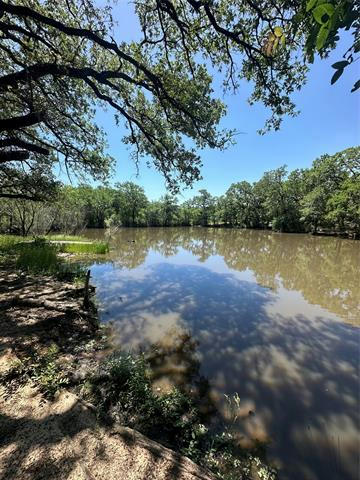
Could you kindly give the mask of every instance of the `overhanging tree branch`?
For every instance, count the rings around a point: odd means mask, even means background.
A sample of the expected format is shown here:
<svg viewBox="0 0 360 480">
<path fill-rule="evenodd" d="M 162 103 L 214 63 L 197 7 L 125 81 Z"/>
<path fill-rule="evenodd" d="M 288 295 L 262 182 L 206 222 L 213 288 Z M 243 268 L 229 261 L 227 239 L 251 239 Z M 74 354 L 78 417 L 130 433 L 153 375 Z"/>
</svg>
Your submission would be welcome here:
<svg viewBox="0 0 360 480">
<path fill-rule="evenodd" d="M 26 115 L 20 116 L 4 119 L 0 119 L 0 131 L 15 130 L 25 127 L 32 126 L 37 124 L 41 122 L 45 119 L 45 112 L 33 112 Z"/>
<path fill-rule="evenodd" d="M 49 155 L 50 152 L 49 149 L 44 148 L 38 145 L 16 138 L 9 137 L 9 138 L 1 140 L 0 141 L 0 148 L 8 147 L 10 146 L 14 146 L 25 149 L 32 152 L 41 154 L 45 155 Z"/>
<path fill-rule="evenodd" d="M 6 151 L 0 151 L 0 164 L 5 163 L 11 161 L 22 161 L 26 160 L 30 157 L 30 153 L 28 151 L 24 150 L 8 150 Z"/>
<path fill-rule="evenodd" d="M 19 71 L 0 77 L 0 88 L 5 88 L 9 86 L 13 86 L 19 82 L 27 82 L 30 80 L 36 80 L 47 75 L 72 77 L 75 78 L 84 79 L 89 76 L 94 78 L 101 83 L 109 79 L 121 79 L 127 82 L 144 88 L 150 91 L 152 91 L 151 87 L 146 83 L 142 81 L 136 81 L 127 74 L 117 71 L 101 71 L 99 72 L 92 68 L 86 67 L 80 68 L 64 65 L 60 65 L 54 62 L 55 63 L 40 63 L 29 66 Z"/>
</svg>

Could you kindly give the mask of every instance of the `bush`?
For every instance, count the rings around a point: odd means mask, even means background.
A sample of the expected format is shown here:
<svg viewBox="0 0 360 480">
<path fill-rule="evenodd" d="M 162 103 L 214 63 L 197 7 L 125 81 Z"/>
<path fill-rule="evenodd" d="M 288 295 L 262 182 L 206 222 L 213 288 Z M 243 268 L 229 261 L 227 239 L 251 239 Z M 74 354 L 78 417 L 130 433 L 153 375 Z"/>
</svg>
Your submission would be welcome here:
<svg viewBox="0 0 360 480">
<path fill-rule="evenodd" d="M 44 238 L 37 238 L 32 242 L 22 243 L 15 246 L 18 256 L 16 262 L 16 267 L 22 270 L 33 273 L 53 275 L 57 277 L 60 280 L 68 281 L 79 280 L 84 280 L 86 272 L 86 267 L 78 263 L 74 263 L 66 262 L 57 256 L 58 250 L 58 246 L 47 243 Z"/>
<path fill-rule="evenodd" d="M 57 361 L 59 350 L 57 346 L 55 344 L 51 345 L 43 356 L 36 355 L 35 362 L 32 366 L 30 376 L 44 394 L 46 396 L 52 398 L 56 392 L 68 384 L 68 379 L 58 364 Z"/>
<path fill-rule="evenodd" d="M 122 424 L 139 430 L 170 445 L 177 437 L 177 446 L 191 437 L 191 424 L 197 419 L 188 413 L 195 411 L 192 401 L 188 396 L 176 389 L 169 393 L 162 395 L 157 395 L 153 392 L 148 368 L 143 355 L 135 356 L 128 354 L 114 354 L 100 366 L 98 373 L 90 381 L 90 394 L 93 400 L 99 407 L 101 413 L 107 413 Z"/>
</svg>

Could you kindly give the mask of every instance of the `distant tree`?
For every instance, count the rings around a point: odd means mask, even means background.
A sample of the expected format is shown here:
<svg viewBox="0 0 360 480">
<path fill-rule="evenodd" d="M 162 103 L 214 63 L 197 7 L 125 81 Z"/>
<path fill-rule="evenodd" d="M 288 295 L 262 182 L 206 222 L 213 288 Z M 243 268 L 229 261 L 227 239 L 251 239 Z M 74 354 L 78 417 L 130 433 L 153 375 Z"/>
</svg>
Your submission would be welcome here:
<svg viewBox="0 0 360 480">
<path fill-rule="evenodd" d="M 352 223 L 357 226 L 358 206 L 357 198 L 360 180 L 360 147 L 353 147 L 332 155 L 324 155 L 314 161 L 313 165 L 306 175 L 306 186 L 307 192 L 301 202 L 301 211 L 305 221 L 315 233 L 319 226 L 332 227 L 342 230 Z"/>
<path fill-rule="evenodd" d="M 358 174 L 357 178 L 355 177 L 348 178 L 342 183 L 341 188 L 330 197 L 327 204 L 328 208 L 328 212 L 325 218 L 334 225 L 336 230 L 340 230 L 342 231 L 348 228 L 349 230 L 354 231 L 358 234 L 360 234 L 360 177 Z"/>
<path fill-rule="evenodd" d="M 177 198 L 170 194 L 166 194 L 160 198 L 160 207 L 162 222 L 162 226 L 171 226 L 177 223 L 178 205 Z"/>
<path fill-rule="evenodd" d="M 192 202 L 191 200 L 187 200 L 182 203 L 179 208 L 178 215 L 179 220 L 179 224 L 185 226 L 190 226 L 193 224 L 194 218 L 194 211 L 193 207 Z"/>
<path fill-rule="evenodd" d="M 115 193 L 115 190 L 111 188 L 101 186 L 94 188 L 87 185 L 81 185 L 79 188 L 79 192 L 83 199 L 85 205 L 87 226 L 91 228 L 104 228 L 106 218 L 110 217 L 113 211 L 113 205 Z"/>
<path fill-rule="evenodd" d="M 148 201 L 143 188 L 131 182 L 115 183 L 117 201 L 119 206 L 120 217 L 122 225 L 129 226 L 135 226 L 141 224 L 144 219 L 141 214 L 143 213 L 148 203 Z"/>
<path fill-rule="evenodd" d="M 56 209 L 56 214 L 53 222 L 52 229 L 66 233 L 73 234 L 86 227 L 87 223 L 86 216 L 87 212 L 86 207 L 86 196 L 84 199 L 84 187 L 78 187 L 64 186 L 61 190 L 56 202 L 55 201 Z"/>
<path fill-rule="evenodd" d="M 162 217 L 161 213 L 162 203 L 159 201 L 152 201 L 147 204 L 145 215 L 146 219 L 147 226 L 161 226 L 162 224 Z"/>
<path fill-rule="evenodd" d="M 253 215 L 254 214 L 253 207 L 253 193 L 251 184 L 243 180 L 242 182 L 234 183 L 230 186 L 225 195 L 227 216 L 231 219 L 231 224 L 247 227 L 252 227 L 254 222 Z"/>
<path fill-rule="evenodd" d="M 277 231 L 292 232 L 301 231 L 302 227 L 300 217 L 299 203 L 301 196 L 299 189 L 300 184 L 298 180 L 299 175 L 303 174 L 299 171 L 294 171 L 289 178 L 287 173 L 286 166 L 281 167 L 271 171 L 265 172 L 261 179 L 257 182 L 254 188 L 257 194 L 260 194 L 261 209 L 263 209 L 266 224 L 271 224 L 272 228 Z"/>
<path fill-rule="evenodd" d="M 199 190 L 199 195 L 195 196 L 192 201 L 194 206 L 197 211 L 197 217 L 196 222 L 206 227 L 214 216 L 216 200 L 206 189 Z"/>
</svg>

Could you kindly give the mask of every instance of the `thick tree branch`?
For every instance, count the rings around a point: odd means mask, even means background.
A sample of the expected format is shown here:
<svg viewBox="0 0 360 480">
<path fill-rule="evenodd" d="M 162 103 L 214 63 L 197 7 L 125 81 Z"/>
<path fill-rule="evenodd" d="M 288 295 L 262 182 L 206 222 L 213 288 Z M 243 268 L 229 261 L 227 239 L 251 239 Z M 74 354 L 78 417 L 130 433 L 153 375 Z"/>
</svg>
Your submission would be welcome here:
<svg viewBox="0 0 360 480">
<path fill-rule="evenodd" d="M 0 131 L 12 130 L 16 130 L 21 128 L 30 126 L 35 125 L 43 121 L 45 117 L 45 112 L 33 112 L 26 115 L 4 119 L 0 119 Z"/>
<path fill-rule="evenodd" d="M 87 29 L 72 27 L 66 25 L 52 18 L 44 16 L 35 10 L 25 6 L 9 4 L 1 0 L 0 1 L 0 13 L 3 11 L 20 17 L 31 18 L 36 21 L 52 27 L 70 36 L 81 37 L 86 38 L 102 47 L 115 53 L 120 58 L 128 62 L 136 68 L 144 73 L 152 82 L 160 87 L 162 86 L 160 80 L 157 75 L 153 74 L 149 69 L 131 56 L 119 49 L 118 45 L 114 42 L 110 42 L 102 38 L 92 31 Z"/>
<path fill-rule="evenodd" d="M 10 150 L 6 151 L 0 151 L 0 164 L 5 163 L 11 161 L 23 161 L 28 159 L 30 155 L 29 151 L 23 150 Z"/>
<path fill-rule="evenodd" d="M 82 79 L 90 76 L 102 83 L 109 79 L 122 79 L 137 86 L 140 86 L 150 91 L 152 91 L 149 85 L 144 82 L 135 80 L 126 74 L 118 71 L 103 71 L 99 72 L 89 67 L 79 68 L 64 65 L 60 65 L 56 63 L 38 63 L 27 67 L 22 70 L 0 77 L 0 87 L 3 88 L 14 85 L 18 82 L 26 82 L 30 80 L 36 80 L 47 75 L 60 76 L 64 76 Z M 112 88 L 116 88 L 113 84 Z"/>
<path fill-rule="evenodd" d="M 45 155 L 49 155 L 50 151 L 49 150 L 35 144 L 16 138 L 11 138 L 11 137 L 6 139 L 0 140 L 0 148 L 2 148 L 12 146 L 16 146 L 20 148 L 23 148 L 29 151 Z"/>
</svg>

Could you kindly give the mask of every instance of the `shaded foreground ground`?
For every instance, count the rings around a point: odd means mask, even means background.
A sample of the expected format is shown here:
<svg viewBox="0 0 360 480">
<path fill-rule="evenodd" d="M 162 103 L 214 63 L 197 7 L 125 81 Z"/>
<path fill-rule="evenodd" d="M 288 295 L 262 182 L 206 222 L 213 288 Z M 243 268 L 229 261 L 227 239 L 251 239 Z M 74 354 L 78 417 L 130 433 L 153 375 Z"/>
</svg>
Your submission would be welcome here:
<svg viewBox="0 0 360 480">
<path fill-rule="evenodd" d="M 74 394 L 63 391 L 54 402 L 44 401 L 38 391 L 28 385 L 18 390 L 8 402 L 1 397 L 0 405 L 1 409 L 0 426 L 2 433 L 0 444 L 0 478 L 11 480 L 20 478 L 24 480 L 45 479 L 94 480 L 92 479 L 145 480 L 151 479 L 166 480 L 211 480 L 215 478 L 196 465 L 190 460 L 152 441 L 131 429 L 122 427 L 106 428 L 98 424 L 94 412 L 82 404 Z"/>
<path fill-rule="evenodd" d="M 149 479 L 210 480 L 215 478 L 188 459 L 150 440 L 133 430 L 117 426 L 110 427 L 100 424 L 91 406 L 85 404 L 74 394 L 64 390 L 52 400 L 46 399 L 28 378 L 13 378 L 0 387 L 0 479 L 7 479 L 107 479 L 123 479 L 136 480 Z M 95 325 L 93 313 L 82 310 L 83 288 L 72 284 L 57 281 L 50 277 L 31 277 L 0 271 L 0 372 L 3 376 L 14 362 L 38 355 L 55 343 L 61 347 L 60 362 L 62 366 L 62 372 L 50 372 L 49 376 L 58 374 L 61 381 L 65 372 L 69 378 L 81 375 L 82 370 L 88 370 L 105 353 L 86 348 L 87 342 L 101 342 L 100 334 Z"/>
</svg>

